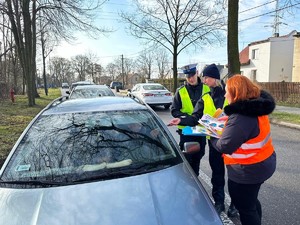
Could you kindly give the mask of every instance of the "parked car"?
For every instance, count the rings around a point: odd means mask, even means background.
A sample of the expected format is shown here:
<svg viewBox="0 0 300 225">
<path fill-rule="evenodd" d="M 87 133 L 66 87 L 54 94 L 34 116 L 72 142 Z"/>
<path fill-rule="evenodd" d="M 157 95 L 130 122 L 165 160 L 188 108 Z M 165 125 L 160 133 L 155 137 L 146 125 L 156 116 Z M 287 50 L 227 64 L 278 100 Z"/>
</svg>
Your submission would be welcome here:
<svg viewBox="0 0 300 225">
<path fill-rule="evenodd" d="M 158 83 L 138 83 L 140 84 L 136 84 L 133 88 L 128 90 L 128 96 L 135 97 L 139 98 L 149 105 L 154 106 L 162 105 L 167 109 L 169 108 L 172 103 L 173 98 L 172 94 L 167 88 L 162 85 Z"/>
<path fill-rule="evenodd" d="M 110 84 L 110 88 L 113 89 L 117 89 L 115 88 L 119 89 L 123 89 L 123 85 L 122 82 L 114 81 L 113 80 Z"/>
<path fill-rule="evenodd" d="M 147 225 L 181 225 L 185 224 L 194 225 L 221 225 L 222 223 L 208 195 L 186 160 L 168 129 L 157 115 L 148 105 L 138 102 L 131 98 L 114 96 L 98 98 L 65 100 L 61 98 L 51 103 L 36 116 L 24 131 L 9 154 L 0 171 L 0 224 L 11 225 L 28 224 L 42 225 L 46 224 L 57 225 L 75 224 L 86 225 L 96 225 L 100 224 L 113 225 L 121 224 L 126 225 L 140 224 Z M 133 124 L 141 127 L 132 129 Z"/>
<path fill-rule="evenodd" d="M 70 99 L 81 98 L 90 98 L 108 96 L 115 96 L 114 92 L 107 86 L 105 85 L 85 85 L 81 86 L 76 86 L 71 92 L 69 96 Z"/>
<path fill-rule="evenodd" d="M 71 86 L 70 91 L 73 91 L 71 90 L 77 86 L 90 85 L 96 84 L 92 81 L 77 81 L 79 82 L 72 83 Z"/>
<path fill-rule="evenodd" d="M 61 88 L 64 89 L 69 89 L 69 84 L 67 83 L 62 83 L 62 84 Z"/>
<path fill-rule="evenodd" d="M 70 88 L 68 83 L 62 83 L 60 91 L 61 91 L 61 96 L 68 96 L 69 91 L 69 87 Z"/>
</svg>

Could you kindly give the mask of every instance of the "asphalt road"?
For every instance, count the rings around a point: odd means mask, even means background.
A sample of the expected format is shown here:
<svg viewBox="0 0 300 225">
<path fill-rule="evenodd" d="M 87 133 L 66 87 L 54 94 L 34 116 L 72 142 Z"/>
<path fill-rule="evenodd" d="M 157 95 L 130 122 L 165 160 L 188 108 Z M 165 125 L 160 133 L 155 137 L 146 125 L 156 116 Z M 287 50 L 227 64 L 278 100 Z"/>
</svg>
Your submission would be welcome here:
<svg viewBox="0 0 300 225">
<path fill-rule="evenodd" d="M 300 225 L 300 153 L 300 149 L 299 145 L 300 139 L 300 130 L 283 126 L 272 124 L 271 128 L 273 144 L 274 144 L 277 155 L 277 169 L 273 176 L 263 184 L 259 194 L 259 198 L 262 204 L 263 214 L 262 225 Z M 211 172 L 208 161 L 208 149 L 206 149 L 206 153 L 203 159 L 201 160 L 200 173 L 199 179 L 209 194 L 211 193 L 210 180 Z M 167 125 L 171 118 L 170 111 L 159 107 L 154 108 L 154 109 L 163 121 Z M 239 219 L 233 219 L 231 220 L 222 216 L 224 224 L 233 224 L 240 225 Z M 178 136 L 176 132 L 176 127 L 169 127 L 169 129 L 178 142 Z M 227 208 L 230 201 L 227 191 L 227 199 L 226 197 Z"/>
</svg>

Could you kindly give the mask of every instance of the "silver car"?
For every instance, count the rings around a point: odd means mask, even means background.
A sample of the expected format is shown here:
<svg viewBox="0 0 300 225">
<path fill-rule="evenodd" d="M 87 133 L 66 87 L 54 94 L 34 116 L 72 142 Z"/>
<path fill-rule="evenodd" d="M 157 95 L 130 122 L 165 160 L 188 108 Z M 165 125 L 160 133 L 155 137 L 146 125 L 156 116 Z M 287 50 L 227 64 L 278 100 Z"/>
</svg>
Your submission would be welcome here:
<svg viewBox="0 0 300 225">
<path fill-rule="evenodd" d="M 141 225 L 221 225 L 222 223 L 210 199 L 196 176 L 186 161 L 174 139 L 166 127 L 151 108 L 127 97 L 101 97 L 103 98 L 77 99 L 64 101 L 63 98 L 54 101 L 37 115 L 23 132 L 10 153 L 0 171 L 0 224 L 11 225 L 72 225 L 76 224 L 85 225 Z"/>
<path fill-rule="evenodd" d="M 84 85 L 82 86 L 78 86 L 74 87 L 69 96 L 70 99 L 81 98 L 91 98 L 107 96 L 115 96 L 114 92 L 106 85 Z"/>
</svg>

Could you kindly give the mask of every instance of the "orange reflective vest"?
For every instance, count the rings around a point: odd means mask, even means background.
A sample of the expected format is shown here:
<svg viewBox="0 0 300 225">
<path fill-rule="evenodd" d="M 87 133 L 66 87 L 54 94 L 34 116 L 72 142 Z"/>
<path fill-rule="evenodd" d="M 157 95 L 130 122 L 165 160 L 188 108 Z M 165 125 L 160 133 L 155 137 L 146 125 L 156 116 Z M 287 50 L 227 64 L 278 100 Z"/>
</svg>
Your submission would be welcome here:
<svg viewBox="0 0 300 225">
<path fill-rule="evenodd" d="M 230 155 L 228 154 L 224 154 L 224 162 L 226 165 L 233 164 L 241 164 L 246 165 L 258 163 L 265 160 L 266 159 L 270 156 L 271 156 L 274 151 L 270 134 L 270 125 L 269 120 L 267 115 L 263 116 L 259 116 L 258 119 L 259 128 L 260 132 L 258 136 L 249 140 L 240 146 L 234 153 Z"/>
</svg>

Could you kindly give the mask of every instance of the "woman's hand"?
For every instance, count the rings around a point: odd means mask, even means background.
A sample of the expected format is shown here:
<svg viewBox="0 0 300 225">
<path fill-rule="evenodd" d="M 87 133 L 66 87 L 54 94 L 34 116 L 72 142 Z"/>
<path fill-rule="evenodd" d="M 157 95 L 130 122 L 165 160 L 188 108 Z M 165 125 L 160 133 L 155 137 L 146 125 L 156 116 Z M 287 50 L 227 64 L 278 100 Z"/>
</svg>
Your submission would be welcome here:
<svg viewBox="0 0 300 225">
<path fill-rule="evenodd" d="M 218 117 L 218 121 L 226 121 L 228 118 L 228 116 L 223 116 L 219 118 Z"/>
<path fill-rule="evenodd" d="M 178 125 L 181 121 L 181 119 L 179 118 L 175 118 L 173 119 L 169 122 L 168 126 Z"/>
</svg>

